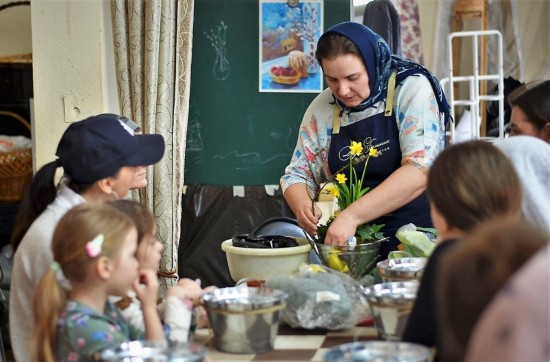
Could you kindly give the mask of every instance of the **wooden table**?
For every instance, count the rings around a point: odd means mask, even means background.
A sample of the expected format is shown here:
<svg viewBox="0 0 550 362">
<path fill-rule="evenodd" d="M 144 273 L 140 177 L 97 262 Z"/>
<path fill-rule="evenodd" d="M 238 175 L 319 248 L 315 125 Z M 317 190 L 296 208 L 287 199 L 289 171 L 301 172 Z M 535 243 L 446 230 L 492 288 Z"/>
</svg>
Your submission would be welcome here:
<svg viewBox="0 0 550 362">
<path fill-rule="evenodd" d="M 346 330 L 336 331 L 293 329 L 283 324 L 279 326 L 279 332 L 275 342 L 274 350 L 259 354 L 238 354 L 226 353 L 216 350 L 211 341 L 211 331 L 208 329 L 198 329 L 193 340 L 209 347 L 209 356 L 212 361 L 217 362 L 242 361 L 240 362 L 255 361 L 265 361 L 292 362 L 307 361 L 322 362 L 324 354 L 331 348 L 339 345 L 356 341 L 360 341 L 379 340 L 376 330 L 374 326 L 356 327 Z"/>
</svg>

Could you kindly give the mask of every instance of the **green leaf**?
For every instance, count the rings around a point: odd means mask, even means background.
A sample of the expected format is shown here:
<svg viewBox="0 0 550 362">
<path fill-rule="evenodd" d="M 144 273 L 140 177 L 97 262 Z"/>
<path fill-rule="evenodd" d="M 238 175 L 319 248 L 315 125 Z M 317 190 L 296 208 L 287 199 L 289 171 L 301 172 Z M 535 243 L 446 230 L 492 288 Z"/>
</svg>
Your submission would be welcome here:
<svg viewBox="0 0 550 362">
<path fill-rule="evenodd" d="M 437 236 L 437 230 L 434 228 L 418 227 L 417 225 L 416 229 L 419 231 L 427 232 L 433 234 L 435 236 Z"/>
</svg>

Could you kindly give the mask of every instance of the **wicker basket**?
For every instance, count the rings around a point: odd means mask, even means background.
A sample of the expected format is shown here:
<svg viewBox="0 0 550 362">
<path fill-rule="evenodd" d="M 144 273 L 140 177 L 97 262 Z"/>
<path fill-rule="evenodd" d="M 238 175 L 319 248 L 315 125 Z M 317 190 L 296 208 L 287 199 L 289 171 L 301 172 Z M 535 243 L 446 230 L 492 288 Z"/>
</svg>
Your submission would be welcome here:
<svg viewBox="0 0 550 362">
<path fill-rule="evenodd" d="M 0 152 L 0 201 L 7 202 L 16 202 L 21 200 L 25 189 L 32 177 L 32 148 L 25 149 L 7 152 Z M 0 115 L 10 117 L 21 123 L 30 130 L 30 125 L 24 118 L 15 113 L 6 111 L 0 111 Z"/>
</svg>

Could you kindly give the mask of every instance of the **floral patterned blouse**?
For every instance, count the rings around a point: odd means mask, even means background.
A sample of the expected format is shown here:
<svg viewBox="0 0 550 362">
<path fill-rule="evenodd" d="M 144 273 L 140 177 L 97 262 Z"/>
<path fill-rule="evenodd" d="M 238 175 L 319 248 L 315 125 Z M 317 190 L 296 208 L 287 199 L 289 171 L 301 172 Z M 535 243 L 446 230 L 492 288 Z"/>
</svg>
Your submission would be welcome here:
<svg viewBox="0 0 550 362">
<path fill-rule="evenodd" d="M 445 144 L 445 130 L 443 117 L 439 114 L 436 99 L 428 79 L 422 75 L 408 76 L 402 83 L 396 87 L 394 108 L 399 134 L 399 138 L 402 157 L 401 165 L 412 164 L 426 173 L 436 157 L 443 149 Z M 285 174 L 280 181 L 283 192 L 291 185 L 297 183 L 306 183 L 315 194 L 318 185 L 326 181 L 332 176 L 328 164 L 328 156 L 333 126 L 334 108 L 331 90 L 328 88 L 313 100 L 304 115 L 299 131 L 298 141 L 289 165 L 285 168 Z M 343 115 L 340 120 L 340 125 L 344 126 L 358 122 L 385 111 L 385 102 L 381 101 L 362 111 Z"/>
<path fill-rule="evenodd" d="M 89 307 L 76 301 L 71 300 L 67 304 L 60 316 L 57 327 L 56 352 L 56 361 L 93 361 L 93 355 L 106 349 L 118 347 L 121 343 L 144 338 L 144 333 L 126 322 L 117 308 L 108 301 L 105 306 L 104 314 L 101 314 Z"/>
</svg>

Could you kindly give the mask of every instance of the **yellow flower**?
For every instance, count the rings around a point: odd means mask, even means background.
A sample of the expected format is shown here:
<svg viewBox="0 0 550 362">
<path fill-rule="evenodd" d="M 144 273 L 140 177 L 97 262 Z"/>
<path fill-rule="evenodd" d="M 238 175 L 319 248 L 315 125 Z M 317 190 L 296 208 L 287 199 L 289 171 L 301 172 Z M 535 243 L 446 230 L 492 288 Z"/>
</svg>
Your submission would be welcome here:
<svg viewBox="0 0 550 362">
<path fill-rule="evenodd" d="M 340 196 L 340 192 L 338 187 L 332 184 L 327 187 L 327 191 L 333 195 L 334 197 L 338 197 Z"/>
<path fill-rule="evenodd" d="M 381 153 L 381 152 L 377 150 L 373 147 L 370 147 L 369 152 L 369 156 L 376 157 L 380 155 Z"/>
<path fill-rule="evenodd" d="M 336 175 L 336 179 L 338 182 L 338 183 L 342 184 L 346 183 L 347 179 L 347 178 L 344 174 L 340 173 Z"/>
<path fill-rule="evenodd" d="M 363 149 L 363 148 L 362 144 L 358 142 L 352 141 L 350 148 L 350 154 L 353 156 L 359 155 L 362 153 Z"/>
<path fill-rule="evenodd" d="M 349 268 L 346 262 L 340 259 L 338 255 L 341 252 L 338 250 L 329 250 L 327 263 L 330 268 L 344 273 L 349 273 Z"/>
</svg>

